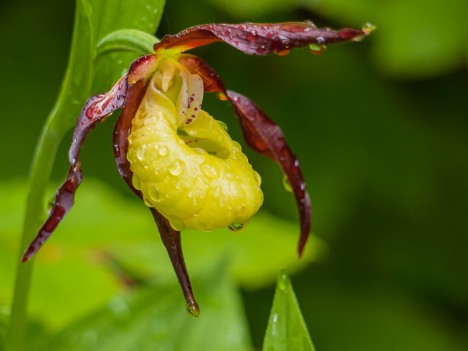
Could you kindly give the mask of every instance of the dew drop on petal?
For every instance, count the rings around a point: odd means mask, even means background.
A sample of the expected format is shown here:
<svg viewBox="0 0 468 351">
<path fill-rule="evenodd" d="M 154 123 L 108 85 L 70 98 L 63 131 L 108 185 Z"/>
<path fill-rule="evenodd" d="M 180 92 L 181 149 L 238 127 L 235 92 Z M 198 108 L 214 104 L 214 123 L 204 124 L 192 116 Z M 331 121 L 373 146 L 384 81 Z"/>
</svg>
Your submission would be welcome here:
<svg viewBox="0 0 468 351">
<path fill-rule="evenodd" d="M 157 149 L 159 155 L 165 157 L 163 156 L 167 156 L 169 153 L 169 151 L 167 147 L 163 145 L 159 147 L 158 150 Z"/>
<path fill-rule="evenodd" d="M 203 174 L 210 178 L 215 178 L 219 175 L 218 174 L 215 168 L 214 168 L 210 165 L 206 163 L 205 163 L 201 165 L 201 170 Z"/>
<path fill-rule="evenodd" d="M 226 131 L 228 131 L 228 127 L 227 127 L 226 123 L 225 123 L 222 121 L 217 120 L 217 122 L 222 128 L 223 129 Z"/>
<path fill-rule="evenodd" d="M 148 194 L 152 201 L 157 202 L 159 202 L 161 199 L 161 195 L 157 187 L 157 186 L 152 185 L 154 186 L 150 186 L 148 190 Z"/>
<path fill-rule="evenodd" d="M 254 30 L 253 30 L 249 33 L 247 33 L 246 38 L 249 42 L 254 42 L 256 41 L 258 36 L 257 37 L 257 32 Z"/>
<path fill-rule="evenodd" d="M 138 160 L 143 161 L 145 157 L 146 152 L 146 148 L 142 147 L 143 148 L 139 148 L 136 152 L 136 156 Z"/>
<path fill-rule="evenodd" d="M 185 165 L 183 161 L 181 160 L 176 160 L 170 165 L 168 170 L 171 175 L 176 176 L 180 176 L 183 172 L 185 168 Z"/>
<path fill-rule="evenodd" d="M 260 174 L 258 172 L 254 171 L 254 175 L 256 182 L 257 180 L 258 185 L 261 185 L 262 180 Z"/>
<path fill-rule="evenodd" d="M 141 190 L 141 182 L 139 176 L 134 173 L 132 179 L 133 186 L 138 190 Z"/>
</svg>

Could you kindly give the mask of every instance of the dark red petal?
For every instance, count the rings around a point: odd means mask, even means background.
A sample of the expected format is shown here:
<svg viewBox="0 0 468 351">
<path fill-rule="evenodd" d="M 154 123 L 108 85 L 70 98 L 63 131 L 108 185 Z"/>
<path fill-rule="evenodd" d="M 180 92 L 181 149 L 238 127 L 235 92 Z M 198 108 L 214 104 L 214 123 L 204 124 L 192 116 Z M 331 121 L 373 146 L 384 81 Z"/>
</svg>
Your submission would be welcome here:
<svg viewBox="0 0 468 351">
<path fill-rule="evenodd" d="M 198 317 L 200 311 L 192 290 L 191 284 L 185 264 L 181 243 L 180 232 L 173 229 L 166 218 L 159 213 L 156 209 L 150 207 L 150 209 L 157 224 L 160 235 L 168 253 L 180 285 L 187 303 L 187 309 L 193 316 Z"/>
<path fill-rule="evenodd" d="M 87 102 L 81 112 L 74 130 L 73 137 L 73 141 L 69 151 L 69 158 L 70 166 L 66 180 L 58 190 L 55 196 L 53 207 L 48 218 L 39 231 L 36 237 L 27 249 L 23 256 L 22 261 L 25 262 L 31 258 L 41 247 L 50 236 L 58 225 L 74 204 L 74 196 L 76 191 L 82 180 L 81 165 L 79 158 L 81 148 L 89 132 L 93 129 L 96 124 L 122 106 L 125 98 L 126 90 L 126 75 L 116 83 L 108 93 L 91 97 Z"/>
<path fill-rule="evenodd" d="M 235 92 L 227 90 L 227 95 L 235 110 L 240 120 L 245 139 L 249 146 L 258 152 L 271 158 L 279 164 L 286 175 L 293 190 L 299 211 L 301 224 L 301 231 L 298 249 L 299 254 L 301 256 L 309 235 L 311 220 L 311 203 L 310 199 L 298 160 L 289 147 L 280 128 L 272 121 L 251 101 L 247 98 Z"/>
<path fill-rule="evenodd" d="M 223 83 L 221 79 L 215 70 L 203 60 L 197 56 L 192 55 L 188 54 L 184 54 L 179 58 L 179 62 L 185 66 L 191 73 L 199 75 L 202 79 L 204 84 L 204 92 L 215 92 L 225 94 L 226 90 Z"/>
<path fill-rule="evenodd" d="M 133 172 L 131 171 L 129 162 L 126 157 L 128 149 L 128 138 L 130 134 L 132 126 L 132 121 L 145 94 L 149 79 L 155 67 L 155 63 L 157 59 L 155 55 L 151 55 L 142 58 L 134 62 L 131 67 L 128 74 L 129 78 L 129 82 L 125 104 L 121 114 L 114 128 L 114 154 L 119 171 L 124 180 L 131 190 L 143 200 L 143 194 L 133 186 L 132 180 Z M 149 208 L 156 223 L 163 242 L 166 248 L 186 300 L 188 309 L 191 314 L 195 316 L 199 315 L 199 309 L 194 296 L 184 260 L 183 255 L 180 237 L 180 232 L 173 229 L 166 218 L 159 213 L 155 208 Z"/>
<path fill-rule="evenodd" d="M 208 24 L 191 27 L 177 34 L 165 36 L 160 42 L 154 45 L 154 50 L 169 49 L 174 49 L 181 52 L 212 43 L 220 41 L 224 42 L 247 54 L 256 55 L 267 55 L 273 53 L 281 54 L 298 47 L 305 47 L 311 44 L 325 45 L 335 43 L 359 40 L 368 34 L 368 30 L 348 28 L 337 30 L 329 28 L 318 28 L 310 22 L 287 22 L 283 23 L 254 23 L 232 24 Z"/>
</svg>

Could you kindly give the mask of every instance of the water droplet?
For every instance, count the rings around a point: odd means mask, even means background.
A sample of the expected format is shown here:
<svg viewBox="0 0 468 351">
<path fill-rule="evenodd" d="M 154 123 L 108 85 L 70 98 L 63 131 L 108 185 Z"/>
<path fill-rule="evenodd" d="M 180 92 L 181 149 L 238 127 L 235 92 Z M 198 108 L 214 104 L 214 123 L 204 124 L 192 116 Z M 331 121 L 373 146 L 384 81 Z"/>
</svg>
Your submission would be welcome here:
<svg viewBox="0 0 468 351">
<path fill-rule="evenodd" d="M 261 55 L 262 54 L 264 54 L 266 50 L 266 46 L 264 45 L 260 45 L 262 46 L 259 46 L 256 50 L 257 53 Z"/>
<path fill-rule="evenodd" d="M 367 35 L 374 31 L 376 28 L 376 26 L 370 23 L 365 23 L 362 27 L 363 32 Z"/>
<path fill-rule="evenodd" d="M 144 147 L 138 148 L 136 152 L 136 156 L 138 160 L 143 161 L 145 157 L 146 151 L 146 147 L 142 146 Z"/>
<path fill-rule="evenodd" d="M 49 200 L 47 206 L 47 210 L 49 215 L 50 215 L 53 209 L 55 201 L 55 196 L 52 196 Z"/>
<path fill-rule="evenodd" d="M 256 182 L 257 180 L 258 185 L 261 185 L 261 181 L 262 181 L 260 174 L 258 172 L 254 171 L 254 175 Z"/>
<path fill-rule="evenodd" d="M 208 190 L 209 187 L 207 183 L 205 182 L 204 177 L 200 176 L 197 176 L 194 181 L 194 184 L 196 188 L 204 191 Z"/>
<path fill-rule="evenodd" d="M 279 56 L 284 56 L 290 53 L 290 49 L 284 49 L 282 50 L 276 51 L 275 53 Z"/>
<path fill-rule="evenodd" d="M 228 97 L 223 93 L 218 93 L 217 96 L 217 98 L 223 101 L 227 101 L 228 99 Z"/>
<path fill-rule="evenodd" d="M 201 165 L 201 170 L 203 174 L 210 178 L 215 178 L 219 175 L 218 174 L 215 168 L 214 168 L 210 165 L 206 163 L 205 163 Z"/>
<path fill-rule="evenodd" d="M 148 190 L 148 194 L 152 201 L 157 202 L 159 202 L 161 199 L 161 195 L 157 187 L 157 186 L 153 185 L 155 186 L 150 186 Z"/>
<path fill-rule="evenodd" d="M 217 122 L 222 128 L 223 129 L 226 131 L 228 131 L 228 127 L 227 127 L 226 123 L 225 123 L 222 121 L 217 120 Z"/>
<path fill-rule="evenodd" d="M 184 162 L 181 160 L 176 160 L 170 165 L 168 170 L 171 175 L 175 176 L 179 176 L 183 173 L 185 166 Z"/>
<path fill-rule="evenodd" d="M 190 315 L 194 317 L 198 317 L 200 312 L 198 306 L 195 304 L 187 304 L 186 307 L 187 311 Z"/>
<path fill-rule="evenodd" d="M 141 190 L 141 182 L 139 176 L 134 173 L 132 179 L 133 186 L 138 190 Z"/>
<path fill-rule="evenodd" d="M 254 42 L 256 41 L 258 36 L 257 37 L 257 32 L 254 30 L 253 30 L 249 33 L 247 33 L 246 38 L 249 42 Z"/>
<path fill-rule="evenodd" d="M 323 53 L 326 49 L 326 45 L 313 43 L 309 45 L 309 52 L 315 55 L 319 55 Z"/>
<path fill-rule="evenodd" d="M 163 145 L 158 148 L 158 154 L 163 157 L 168 155 L 169 151 L 167 147 Z"/>
<path fill-rule="evenodd" d="M 286 191 L 291 192 L 293 191 L 292 187 L 289 181 L 289 180 L 286 175 L 284 176 L 283 177 L 283 185 L 286 190 Z"/>
<path fill-rule="evenodd" d="M 228 229 L 234 232 L 239 232 L 246 228 L 246 224 L 238 223 L 234 223 L 230 225 L 229 224 Z"/>
</svg>

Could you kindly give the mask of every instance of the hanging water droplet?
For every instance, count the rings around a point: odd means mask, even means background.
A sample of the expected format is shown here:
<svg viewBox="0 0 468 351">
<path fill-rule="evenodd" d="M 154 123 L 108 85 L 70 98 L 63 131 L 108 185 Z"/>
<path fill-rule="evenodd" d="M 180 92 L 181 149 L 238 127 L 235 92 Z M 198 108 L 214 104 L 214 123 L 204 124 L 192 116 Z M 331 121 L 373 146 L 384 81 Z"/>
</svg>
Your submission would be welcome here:
<svg viewBox="0 0 468 351">
<path fill-rule="evenodd" d="M 169 153 L 169 151 L 167 147 L 163 145 L 161 146 L 159 146 L 158 151 L 157 149 L 159 155 L 165 157 L 163 156 L 167 156 Z"/>
<path fill-rule="evenodd" d="M 315 55 L 319 55 L 323 53 L 326 49 L 326 45 L 313 43 L 309 45 L 309 52 Z"/>
<path fill-rule="evenodd" d="M 239 232 L 246 228 L 246 224 L 238 223 L 234 223 L 230 225 L 229 224 L 228 229 L 234 232 Z"/>
<path fill-rule="evenodd" d="M 210 178 L 215 178 L 219 175 L 218 174 L 215 168 L 214 168 L 210 165 L 206 163 L 205 163 L 201 165 L 201 170 L 203 174 Z"/>
<path fill-rule="evenodd" d="M 198 317 L 200 312 L 198 306 L 197 306 L 193 304 L 187 304 L 186 307 L 187 312 L 192 316 L 194 317 Z"/>
<path fill-rule="evenodd" d="M 282 50 L 274 52 L 279 56 L 284 56 L 290 53 L 290 49 L 284 49 Z"/>
<path fill-rule="evenodd" d="M 287 176 L 285 176 L 287 175 L 283 176 L 283 185 L 286 190 L 286 191 L 291 192 L 293 191 L 292 187 Z"/>
<path fill-rule="evenodd" d="M 367 35 L 374 31 L 376 28 L 376 26 L 370 23 L 365 23 L 362 27 L 363 32 Z"/>
<path fill-rule="evenodd" d="M 169 173 L 174 176 L 178 176 L 182 174 L 184 170 L 185 166 L 184 162 L 181 160 L 175 160 L 169 167 Z"/>
</svg>

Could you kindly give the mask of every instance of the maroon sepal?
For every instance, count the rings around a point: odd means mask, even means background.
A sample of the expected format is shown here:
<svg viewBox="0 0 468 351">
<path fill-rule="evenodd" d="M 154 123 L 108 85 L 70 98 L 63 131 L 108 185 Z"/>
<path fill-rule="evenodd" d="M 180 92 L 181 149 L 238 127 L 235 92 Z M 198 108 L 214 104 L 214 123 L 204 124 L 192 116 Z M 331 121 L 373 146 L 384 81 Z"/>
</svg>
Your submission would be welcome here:
<svg viewBox="0 0 468 351">
<path fill-rule="evenodd" d="M 127 86 L 125 75 L 116 83 L 108 93 L 91 97 L 87 102 L 81 112 L 73 133 L 73 141 L 69 153 L 69 158 L 70 166 L 66 180 L 58 190 L 55 196 L 53 207 L 46 221 L 39 231 L 36 237 L 26 250 L 22 258 L 22 262 L 28 261 L 41 247 L 51 235 L 57 226 L 74 204 L 74 196 L 76 191 L 82 180 L 81 165 L 79 158 L 81 148 L 89 132 L 94 128 L 96 124 L 119 108 L 123 105 Z"/>
<path fill-rule="evenodd" d="M 126 157 L 128 149 L 128 138 L 130 134 L 132 125 L 132 121 L 145 94 L 153 66 L 156 60 L 156 55 L 149 55 L 141 58 L 135 61 L 130 68 L 128 75 L 129 76 L 126 100 L 121 114 L 114 128 L 114 156 L 120 173 L 126 183 L 133 192 L 143 200 L 142 192 L 134 187 L 132 182 L 133 172 L 131 171 L 129 162 Z M 199 308 L 194 296 L 189 277 L 184 260 L 180 236 L 180 232 L 173 229 L 166 218 L 159 213 L 155 208 L 149 208 L 156 223 L 162 240 L 165 246 L 183 292 L 187 305 L 187 310 L 194 316 L 199 316 Z"/>
<path fill-rule="evenodd" d="M 295 197 L 299 212 L 301 224 L 300 237 L 298 247 L 298 253 L 301 257 L 309 235 L 311 223 L 311 202 L 310 197 L 306 189 L 305 181 L 297 159 L 289 147 L 280 128 L 271 120 L 251 101 L 247 98 L 237 93 L 225 89 L 223 83 L 218 75 L 211 66 L 198 57 L 191 55 L 185 54 L 180 57 L 179 61 L 193 73 L 199 75 L 202 79 L 204 83 L 204 88 L 206 92 L 216 92 L 221 99 L 230 101 L 234 108 L 236 113 L 239 118 L 246 143 L 255 151 L 270 158 L 279 164 L 292 187 Z"/>
<path fill-rule="evenodd" d="M 293 190 L 299 212 L 301 225 L 301 230 L 297 253 L 301 256 L 309 235 L 311 222 L 311 202 L 298 160 L 289 147 L 280 128 L 272 121 L 251 101 L 247 98 L 235 92 L 227 90 L 227 95 L 235 110 L 239 118 L 246 142 L 254 150 L 264 155 L 269 157 L 279 164 L 286 176 Z"/>
<path fill-rule="evenodd" d="M 318 28 L 309 21 L 305 22 L 263 23 L 223 24 L 208 24 L 191 27 L 175 35 L 167 35 L 158 43 L 154 44 L 154 50 L 169 49 L 174 49 L 178 51 L 185 51 L 215 42 L 224 42 L 247 54 L 254 55 L 267 55 L 273 53 L 283 54 L 294 48 L 305 47 L 311 44 L 325 45 L 335 43 L 359 40 L 369 33 L 363 29 L 344 28 L 336 31 L 330 28 Z"/>
</svg>

